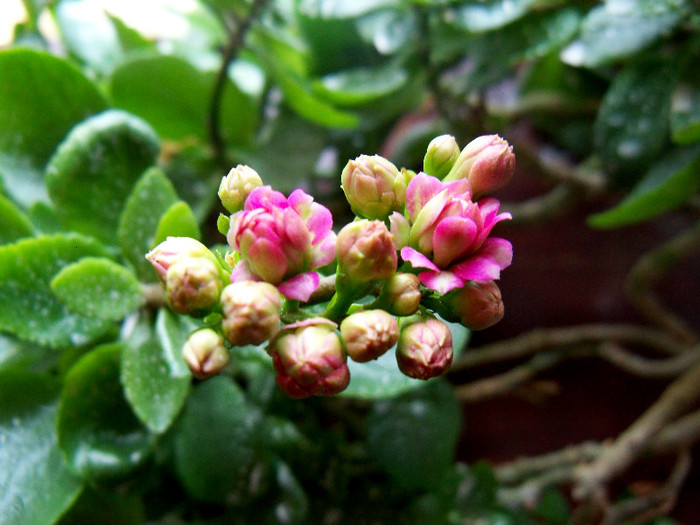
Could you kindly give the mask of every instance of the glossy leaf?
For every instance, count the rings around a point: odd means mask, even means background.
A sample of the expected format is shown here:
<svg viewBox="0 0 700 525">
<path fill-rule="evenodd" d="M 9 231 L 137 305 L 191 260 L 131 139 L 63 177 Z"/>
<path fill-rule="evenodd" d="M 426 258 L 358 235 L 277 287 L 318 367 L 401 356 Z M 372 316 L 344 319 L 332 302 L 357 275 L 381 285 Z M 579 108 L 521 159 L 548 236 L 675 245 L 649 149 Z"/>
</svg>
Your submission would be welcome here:
<svg viewBox="0 0 700 525">
<path fill-rule="evenodd" d="M 314 84 L 315 90 L 333 103 L 341 105 L 359 105 L 383 96 L 387 96 L 403 87 L 408 79 L 408 73 L 404 69 L 394 66 L 383 68 L 362 68 L 343 71 L 325 76 Z"/>
<path fill-rule="evenodd" d="M 153 241 L 153 246 L 156 246 L 170 236 L 190 237 L 196 239 L 200 239 L 200 231 L 195 216 L 187 203 L 183 201 L 178 201 L 168 208 L 159 221 Z"/>
<path fill-rule="evenodd" d="M 373 458 L 391 477 L 395 484 L 405 489 L 426 489 L 437 485 L 448 470 L 452 464 L 455 447 L 460 433 L 461 421 L 460 409 L 451 387 L 445 381 L 432 381 L 423 388 L 414 390 L 398 398 L 377 402 L 372 408 L 367 421 L 369 450 Z"/>
<path fill-rule="evenodd" d="M 159 151 L 159 140 L 151 128 L 141 119 L 121 111 L 110 110 L 88 119 L 76 126 L 58 148 L 47 166 L 46 179 L 48 190 L 62 224 L 67 228 L 94 236 L 108 243 L 115 243 L 115 230 L 125 202 L 132 190 L 134 184 L 145 170 L 156 162 Z"/>
<path fill-rule="evenodd" d="M 695 70 L 693 79 L 684 80 L 677 86 L 672 96 L 671 113 L 671 132 L 673 141 L 680 144 L 690 144 L 694 142 L 700 142 L 700 74 Z"/>
<path fill-rule="evenodd" d="M 300 0 L 297 10 L 301 13 L 310 17 L 323 19 L 336 18 L 356 18 L 376 10 L 391 8 L 399 6 L 400 0 L 355 0 L 351 2 L 340 0 Z"/>
<path fill-rule="evenodd" d="M 86 344 L 110 329 L 111 323 L 97 317 L 87 316 L 72 311 L 57 298 L 50 289 L 50 281 L 62 268 L 86 256 L 106 256 L 104 248 L 94 240 L 75 234 L 67 234 L 26 239 L 13 244 L 0 247 L 0 329 L 12 333 L 25 340 L 56 348 Z"/>
<path fill-rule="evenodd" d="M 144 256 L 153 247 L 157 229 L 161 218 L 178 199 L 176 192 L 172 184 L 159 168 L 152 168 L 147 170 L 135 185 L 125 204 L 124 209 L 120 217 L 117 233 L 124 257 L 133 265 L 139 278 L 144 281 L 156 281 L 157 277 L 150 264 Z"/>
<path fill-rule="evenodd" d="M 247 490 L 249 472 L 254 460 L 253 436 L 262 416 L 258 410 L 248 404 L 242 390 L 228 377 L 218 376 L 196 385 L 189 397 L 181 417 L 178 421 L 174 438 L 175 466 L 177 474 L 186 490 L 196 499 L 207 502 L 222 503 L 233 500 L 240 491 Z"/>
<path fill-rule="evenodd" d="M 43 375 L 13 372 L 0 374 L 0 459 L 0 524 L 5 525 L 52 525 L 57 519 L 73 502 L 82 490 L 82 483 L 68 469 L 58 448 L 54 429 L 58 402 L 58 385 L 54 379 Z"/>
<path fill-rule="evenodd" d="M 58 298 L 73 311 L 84 315 L 112 321 L 120 320 L 143 303 L 143 297 L 140 285 L 133 273 L 117 263 L 105 258 L 86 257 L 63 268 L 51 281 L 51 288 Z"/>
<path fill-rule="evenodd" d="M 90 115 L 105 109 L 107 102 L 96 86 L 69 62 L 49 54 L 29 49 L 16 48 L 0 51 L 0 163 L 4 185 L 9 195 L 25 208 L 35 202 L 48 199 L 43 180 L 44 168 L 54 149 L 73 125 Z"/>
<path fill-rule="evenodd" d="M 119 380 L 121 344 L 110 344 L 99 347 L 82 357 L 66 375 L 57 423 L 58 441 L 69 466 L 75 473 L 88 480 L 118 479 L 132 472 L 141 465 L 151 452 L 154 438 L 135 416 L 124 396 Z"/>
<path fill-rule="evenodd" d="M 562 53 L 562 59 L 570 65 L 591 67 L 601 65 L 633 55 L 669 33 L 686 16 L 688 7 L 685 0 L 607 0 L 603 5 L 597 6 L 590 10 L 582 24 L 580 38 L 569 45 Z"/>
<path fill-rule="evenodd" d="M 32 224 L 20 209 L 10 200 L 0 195 L 0 224 L 3 224 L 0 228 L 0 245 L 4 244 L 32 235 L 34 231 Z"/>
<path fill-rule="evenodd" d="M 471 2 L 456 6 L 449 10 L 450 22 L 470 32 L 488 31 L 500 28 L 516 20 L 525 15 L 535 2 L 535 0 L 496 0 L 489 2 Z"/>
<path fill-rule="evenodd" d="M 595 142 L 606 170 L 617 179 L 624 180 L 639 178 L 648 165 L 659 156 L 668 138 L 670 99 L 674 69 L 673 64 L 652 59 L 629 65 L 617 74 L 605 96 L 599 111 L 595 125 Z"/>
<path fill-rule="evenodd" d="M 700 189 L 700 147 L 696 146 L 675 151 L 655 163 L 646 175 L 624 200 L 612 209 L 592 216 L 588 221 L 591 226 L 602 228 L 612 228 L 632 224 L 650 219 L 677 207 L 685 202 Z"/>
<path fill-rule="evenodd" d="M 351 376 L 351 380 L 347 389 L 339 395 L 353 397 L 364 399 L 382 399 L 394 397 L 403 393 L 426 385 L 425 381 L 411 378 L 400 372 L 396 361 L 395 346 L 378 359 L 365 363 L 357 363 L 349 359 L 347 361 Z M 448 323 L 453 337 L 453 346 L 455 358 L 463 351 L 471 332 L 461 325 L 456 323 Z"/>
<path fill-rule="evenodd" d="M 155 433 L 162 433 L 168 429 L 184 404 L 191 382 L 191 374 L 182 357 L 182 351 L 187 335 L 194 328 L 182 317 L 176 316 L 162 308 L 158 315 L 155 338 L 150 337 L 143 341 L 130 342 L 125 346 L 122 355 L 121 381 L 124 387 L 125 394 L 135 413 L 144 424 Z"/>
<path fill-rule="evenodd" d="M 56 20 L 64 41 L 73 56 L 77 57 L 90 68 L 99 73 L 104 74 L 109 72 L 115 64 L 121 59 L 122 51 L 116 29 L 102 7 L 91 0 L 62 0 L 56 4 L 54 11 Z"/>
</svg>

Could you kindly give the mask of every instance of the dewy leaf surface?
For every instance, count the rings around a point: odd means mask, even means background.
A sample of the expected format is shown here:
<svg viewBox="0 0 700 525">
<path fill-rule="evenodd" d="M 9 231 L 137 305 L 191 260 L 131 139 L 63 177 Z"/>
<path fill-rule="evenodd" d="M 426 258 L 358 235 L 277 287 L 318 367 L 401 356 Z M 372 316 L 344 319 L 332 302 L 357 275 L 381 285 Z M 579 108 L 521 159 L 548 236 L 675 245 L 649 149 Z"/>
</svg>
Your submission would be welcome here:
<svg viewBox="0 0 700 525">
<path fill-rule="evenodd" d="M 12 371 L 0 374 L 0 525 L 52 525 L 73 502 L 82 490 L 82 483 L 68 469 L 62 457 L 56 442 L 55 423 L 58 401 L 58 386 L 55 380 L 43 375 Z"/>
<path fill-rule="evenodd" d="M 117 263 L 105 258 L 86 257 L 77 262 L 63 268 L 54 278 L 51 283 L 51 288 L 60 300 L 66 304 L 72 310 L 81 314 L 112 321 L 120 320 L 143 303 L 143 298 L 140 285 L 133 273 Z"/>
<path fill-rule="evenodd" d="M 95 240 L 76 234 L 61 234 L 21 240 L 17 243 L 0 247 L 0 329 L 12 333 L 25 340 L 56 348 L 86 344 L 111 328 L 111 322 L 95 317 L 82 315 L 71 310 L 57 298 L 50 288 L 51 279 L 64 267 L 86 256 L 106 256 L 104 248 Z"/>
<path fill-rule="evenodd" d="M 9 195 L 25 208 L 36 202 L 48 200 L 43 178 L 45 165 L 56 147 L 73 125 L 87 117 L 106 108 L 107 102 L 96 86 L 75 67 L 67 61 L 43 52 L 27 49 L 16 48 L 0 51 L 0 163 L 3 181 Z"/>
<path fill-rule="evenodd" d="M 159 151 L 159 140 L 152 128 L 141 119 L 122 111 L 109 110 L 86 120 L 77 125 L 60 145 L 47 166 L 46 179 L 49 194 L 56 207 L 57 213 L 64 227 L 93 236 L 107 243 L 115 244 L 115 226 L 118 222 L 125 202 L 130 194 L 135 183 L 146 169 L 155 164 Z"/>
<path fill-rule="evenodd" d="M 119 222 L 118 235 L 123 255 L 135 268 L 137 276 L 143 281 L 156 281 L 157 277 L 150 263 L 145 259 L 145 255 L 153 246 L 157 228 L 162 215 L 174 204 L 179 200 L 171 182 L 159 168 L 152 168 L 147 170 L 135 185 L 126 203 Z"/>
<path fill-rule="evenodd" d="M 154 437 L 135 416 L 125 398 L 119 381 L 121 344 L 109 344 L 98 347 L 82 357 L 66 375 L 57 423 L 58 442 L 71 470 L 82 477 L 94 481 L 102 479 L 117 479 L 132 472 L 142 464 L 151 452 L 154 441 Z"/>
</svg>

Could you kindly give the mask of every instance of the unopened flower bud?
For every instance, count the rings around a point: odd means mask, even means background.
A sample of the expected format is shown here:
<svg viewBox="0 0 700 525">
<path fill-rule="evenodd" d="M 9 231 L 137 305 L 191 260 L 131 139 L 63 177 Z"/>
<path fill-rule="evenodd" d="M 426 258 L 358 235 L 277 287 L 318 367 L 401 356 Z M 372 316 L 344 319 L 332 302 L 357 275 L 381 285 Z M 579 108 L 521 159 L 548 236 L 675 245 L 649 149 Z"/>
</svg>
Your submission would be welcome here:
<svg viewBox="0 0 700 525">
<path fill-rule="evenodd" d="M 226 339 L 236 346 L 243 346 L 249 344 L 257 345 L 266 341 L 272 337 L 278 329 L 280 321 L 281 295 L 275 286 L 265 282 L 241 281 L 226 286 L 221 295 L 221 299 L 223 315 L 222 326 Z"/>
<path fill-rule="evenodd" d="M 239 164 L 239 165 L 231 169 L 227 175 L 223 177 L 218 191 L 218 195 L 223 205 L 231 214 L 241 210 L 249 193 L 255 188 L 263 185 L 262 179 L 257 172 L 248 166 Z"/>
<path fill-rule="evenodd" d="M 465 146 L 449 173 L 443 180 L 447 182 L 464 178 L 469 181 L 475 199 L 499 189 L 509 181 L 515 171 L 515 157 L 511 146 L 503 139 L 497 135 L 486 135 L 478 137 Z"/>
<path fill-rule="evenodd" d="M 342 321 L 340 327 L 341 336 L 345 344 L 345 348 L 350 358 L 357 362 L 367 362 L 378 358 L 395 345 L 399 335 L 398 323 L 392 315 L 382 310 L 375 309 L 353 313 Z"/>
<path fill-rule="evenodd" d="M 390 231 L 394 241 L 397 251 L 409 244 L 410 231 L 411 225 L 404 215 L 395 211 L 389 217 Z"/>
<path fill-rule="evenodd" d="M 428 146 L 426 154 L 423 163 L 423 171 L 428 174 L 441 179 L 448 174 L 453 165 L 460 153 L 460 149 L 454 136 L 448 135 L 440 135 L 432 140 Z"/>
<path fill-rule="evenodd" d="M 229 354 L 224 345 L 224 338 L 212 329 L 206 328 L 197 331 L 190 335 L 183 348 L 183 357 L 194 376 L 199 379 L 205 379 L 213 376 L 221 372 L 227 365 L 229 361 Z"/>
<path fill-rule="evenodd" d="M 212 307 L 218 302 L 222 287 L 218 266 L 206 258 L 200 257 L 184 257 L 176 260 L 169 268 L 166 275 L 166 290 L 170 306 L 177 312 L 183 314 L 197 314 Z"/>
<path fill-rule="evenodd" d="M 408 316 L 414 314 L 418 309 L 421 299 L 420 280 L 418 276 L 410 273 L 396 273 L 387 281 L 382 290 L 382 294 L 385 298 L 385 305 L 387 310 L 391 313 L 398 316 Z"/>
<path fill-rule="evenodd" d="M 401 372 L 410 377 L 425 380 L 442 374 L 449 369 L 452 362 L 453 354 L 452 337 L 448 326 L 443 322 L 434 318 L 428 318 L 404 326 L 401 330 L 396 352 L 397 363 Z"/>
<path fill-rule="evenodd" d="M 277 384 L 290 397 L 299 399 L 315 395 L 331 396 L 340 393 L 349 385 L 350 375 L 340 337 L 335 330 L 336 324 L 324 318 L 313 318 L 286 326 L 269 342 L 268 353 L 273 357 L 273 364 L 277 373 Z"/>
<path fill-rule="evenodd" d="M 500 321 L 504 315 L 504 308 L 500 290 L 494 281 L 480 283 L 471 281 L 465 286 L 443 297 L 443 303 L 459 318 L 459 322 L 472 330 L 481 330 L 491 327 Z"/>
<path fill-rule="evenodd" d="M 169 268 L 178 258 L 193 257 L 203 257 L 216 264 L 216 258 L 212 252 L 204 245 L 200 242 L 192 238 L 186 237 L 169 237 L 144 256 L 152 264 L 162 282 L 166 282 L 166 275 Z"/>
<path fill-rule="evenodd" d="M 377 220 L 372 221 L 364 219 L 350 223 L 343 228 L 338 234 L 336 244 L 336 254 L 340 270 L 354 282 L 365 282 L 376 279 L 387 279 L 397 271 L 397 258 L 396 247 L 392 236 L 384 223 Z"/>
<path fill-rule="evenodd" d="M 344 168 L 341 175 L 342 188 L 349 203 L 354 213 L 359 216 L 370 219 L 384 219 L 393 211 L 402 209 L 405 198 L 406 187 L 408 183 L 405 176 L 399 176 L 400 172 L 395 165 L 386 159 L 377 155 L 372 156 L 362 155 L 353 160 L 349 161 Z"/>
</svg>

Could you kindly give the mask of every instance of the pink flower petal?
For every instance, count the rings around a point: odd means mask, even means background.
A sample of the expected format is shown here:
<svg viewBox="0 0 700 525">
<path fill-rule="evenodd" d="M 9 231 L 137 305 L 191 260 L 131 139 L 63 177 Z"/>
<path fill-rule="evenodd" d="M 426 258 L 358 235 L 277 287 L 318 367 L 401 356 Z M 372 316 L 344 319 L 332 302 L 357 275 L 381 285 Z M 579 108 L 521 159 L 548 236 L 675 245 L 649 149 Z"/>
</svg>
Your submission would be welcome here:
<svg viewBox="0 0 700 525">
<path fill-rule="evenodd" d="M 426 203 L 414 218 L 409 237 L 409 244 L 414 247 L 419 245 L 421 237 L 424 237 L 424 233 L 432 228 L 443 212 L 445 207 L 449 200 L 446 189 L 436 195 Z M 425 246 L 420 249 L 427 251 Z M 432 242 L 432 235 L 430 235 L 430 242 Z"/>
<path fill-rule="evenodd" d="M 410 182 L 406 191 L 406 208 L 412 222 L 415 220 L 418 214 L 428 202 L 437 194 L 444 189 L 443 183 L 435 177 L 430 176 L 420 171 Z"/>
<path fill-rule="evenodd" d="M 248 254 L 248 259 L 251 270 L 263 280 L 275 284 L 281 282 L 287 270 L 287 261 L 284 253 L 277 244 L 276 244 L 265 238 L 256 240 L 252 245 Z"/>
<path fill-rule="evenodd" d="M 240 282 L 245 281 L 260 281 L 260 279 L 257 275 L 253 274 L 249 267 L 247 260 L 242 260 L 237 263 L 232 272 L 230 278 L 232 283 Z"/>
<path fill-rule="evenodd" d="M 460 259 L 468 250 L 471 246 L 477 234 L 477 226 L 469 219 L 461 217 L 447 217 L 440 221 L 435 230 L 433 237 L 433 260 L 436 265 L 441 268 L 446 268 L 455 261 Z"/>
<path fill-rule="evenodd" d="M 418 276 L 422 284 L 431 289 L 441 294 L 444 294 L 452 290 L 463 287 L 466 281 L 450 271 L 435 272 L 429 271 L 418 274 Z"/>
<path fill-rule="evenodd" d="M 312 244 L 317 244 L 323 241 L 325 237 L 331 230 L 333 223 L 332 214 L 326 207 L 318 203 L 313 202 L 313 198 L 300 189 L 296 189 L 291 193 L 288 200 L 289 204 L 297 213 L 301 217 L 312 236 Z"/>
<path fill-rule="evenodd" d="M 405 247 L 401 249 L 401 258 L 405 261 L 410 263 L 415 268 L 426 268 L 434 271 L 439 272 L 440 270 L 433 262 L 424 255 L 416 250 L 410 247 Z"/>
<path fill-rule="evenodd" d="M 253 189 L 249 194 L 244 205 L 244 211 L 250 211 L 257 208 L 262 208 L 268 211 L 272 211 L 276 208 L 284 208 L 288 207 L 287 200 L 282 193 L 272 189 L 272 186 L 261 186 Z"/>
<path fill-rule="evenodd" d="M 318 274 L 314 272 L 306 272 L 308 273 L 299 274 L 285 281 L 277 286 L 278 290 L 288 299 L 293 300 L 298 300 L 304 302 L 308 301 L 308 300 L 311 295 L 319 286 L 320 278 Z"/>
<path fill-rule="evenodd" d="M 479 282 L 484 282 L 499 279 L 501 270 L 509 266 L 512 260 L 512 246 L 510 242 L 504 239 L 496 238 L 489 238 L 484 243 L 481 249 L 475 254 L 466 260 L 451 267 L 450 270 L 465 280 L 471 280 Z"/>
<path fill-rule="evenodd" d="M 310 269 L 318 268 L 326 265 L 333 261 L 335 257 L 336 236 L 335 232 L 330 231 L 320 244 L 313 246 L 310 264 Z"/>
<path fill-rule="evenodd" d="M 471 188 L 470 184 L 467 179 L 463 178 L 445 184 L 443 181 L 443 183 L 446 187 L 450 196 L 453 197 L 465 200 L 471 200 L 472 195 Z"/>
</svg>

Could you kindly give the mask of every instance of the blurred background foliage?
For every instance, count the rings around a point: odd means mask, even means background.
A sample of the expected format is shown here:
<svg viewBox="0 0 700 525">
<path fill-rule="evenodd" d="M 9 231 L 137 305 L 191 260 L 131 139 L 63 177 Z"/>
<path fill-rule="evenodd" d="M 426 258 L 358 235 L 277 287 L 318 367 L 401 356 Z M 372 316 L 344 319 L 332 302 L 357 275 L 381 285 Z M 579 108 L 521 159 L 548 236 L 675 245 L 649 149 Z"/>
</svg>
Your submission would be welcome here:
<svg viewBox="0 0 700 525">
<path fill-rule="evenodd" d="M 279 191 L 303 187 L 332 208 L 338 225 L 350 216 L 338 183 L 343 163 L 361 153 L 381 153 L 398 165 L 419 170 L 429 140 L 449 132 L 463 145 L 480 133 L 500 133 L 514 145 L 517 156 L 537 168 L 552 191 L 541 199 L 547 206 L 522 207 L 521 220 L 538 220 L 559 204 L 600 197 L 609 209 L 588 217 L 592 228 L 614 228 L 645 221 L 675 209 L 697 215 L 700 169 L 700 7 L 692 0 L 609 0 L 604 2 L 544 0 L 193 0 L 165 6 L 144 0 L 137 7 L 152 29 L 96 0 L 23 0 L 26 18 L 15 26 L 12 41 L 0 56 L 0 524 L 100 523 L 129 524 L 242 523 L 568 523 L 572 503 L 561 490 L 549 486 L 536 501 L 503 501 L 497 476 L 487 463 L 466 465 L 452 461 L 461 429 L 460 406 L 448 381 L 438 380 L 421 387 L 371 375 L 344 398 L 290 402 L 277 392 L 268 362 L 258 349 L 243 350 L 234 361 L 235 372 L 194 386 L 177 353 L 192 324 L 164 310 L 143 309 L 140 283 L 156 281 L 141 255 L 165 235 L 187 235 L 218 244 L 216 188 L 229 167 L 246 162 Z M 105 287 L 79 288 L 90 277 Z"/>
</svg>

